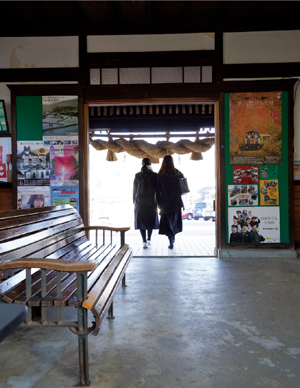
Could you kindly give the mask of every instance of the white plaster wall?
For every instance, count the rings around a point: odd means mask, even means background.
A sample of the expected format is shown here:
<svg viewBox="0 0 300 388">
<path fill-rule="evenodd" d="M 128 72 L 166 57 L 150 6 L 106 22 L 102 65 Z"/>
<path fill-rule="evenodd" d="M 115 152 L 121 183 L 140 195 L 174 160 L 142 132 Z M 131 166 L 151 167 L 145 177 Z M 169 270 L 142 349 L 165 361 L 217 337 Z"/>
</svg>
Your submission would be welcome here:
<svg viewBox="0 0 300 388">
<path fill-rule="evenodd" d="M 257 32 L 228 33 L 224 33 L 223 38 L 223 60 L 224 64 L 235 64 L 258 63 L 271 63 L 294 62 L 300 62 L 300 30 L 294 30 L 292 31 L 279 31 Z"/>
<path fill-rule="evenodd" d="M 214 33 L 193 33 L 189 34 L 172 34 L 150 35 L 139 35 L 95 36 L 87 36 L 87 42 L 88 52 L 143 52 L 166 51 L 174 51 L 205 50 L 214 50 Z"/>
<path fill-rule="evenodd" d="M 79 67 L 79 45 L 77 36 L 69 37 L 4 37 L 0 38 L 0 68 L 45 68 L 68 67 Z"/>
</svg>

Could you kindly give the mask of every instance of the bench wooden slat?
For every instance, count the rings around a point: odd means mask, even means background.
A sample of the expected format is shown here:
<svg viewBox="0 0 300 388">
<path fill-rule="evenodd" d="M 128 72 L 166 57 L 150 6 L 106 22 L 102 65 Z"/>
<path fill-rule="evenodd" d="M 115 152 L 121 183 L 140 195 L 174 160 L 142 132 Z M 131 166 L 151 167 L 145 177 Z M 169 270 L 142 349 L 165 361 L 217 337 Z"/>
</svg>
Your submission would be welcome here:
<svg viewBox="0 0 300 388">
<path fill-rule="evenodd" d="M 55 226 L 63 224 L 62 219 L 60 218 L 56 218 L 49 220 L 40 222 L 36 222 L 32 224 L 28 224 L 0 231 L 0 239 L 2 242 L 14 240 L 17 235 L 18 239 L 22 236 L 27 236 L 32 233 L 38 231 L 46 229 L 46 230 L 51 231 Z M 64 223 L 71 222 L 77 220 L 82 220 L 76 214 L 72 214 L 63 218 Z"/>
<path fill-rule="evenodd" d="M 30 306 L 39 306 L 41 302 L 41 283 L 40 270 L 37 278 L 34 282 L 32 278 L 32 296 L 28 302 L 26 295 L 26 284 L 25 279 L 22 283 L 22 289 L 20 283 L 19 292 L 17 296 L 13 294 L 15 297 L 15 303 L 26 304 L 26 303 Z M 70 253 L 70 248 L 68 245 L 68 251 L 63 258 L 64 260 L 77 261 L 86 253 L 86 249 L 91 249 L 90 242 L 83 241 L 81 245 L 77 247 L 77 240 L 73 244 L 73 249 Z M 48 293 L 56 286 L 57 276 L 57 272 L 50 270 L 46 272 L 46 279 L 47 283 L 46 287 Z M 4 295 L 6 301 L 10 296 L 10 292 Z M 59 254 L 57 258 L 62 257 L 62 254 Z"/>
<path fill-rule="evenodd" d="M 40 241 L 48 237 L 52 236 L 65 230 L 66 226 L 64 225 L 58 225 L 54 227 L 40 232 L 37 232 L 33 235 L 25 236 L 20 238 L 13 241 L 5 242 L 1 244 L 0 249 L 0 253 L 5 252 L 24 247 L 25 245 L 29 245 L 37 241 L 37 240 Z M 76 228 L 74 227 L 79 226 L 81 222 L 80 219 L 77 219 L 67 224 L 70 229 Z M 2 256 L 1 259 L 2 261 Z"/>
<path fill-rule="evenodd" d="M 0 264 L 0 269 L 30 268 L 35 268 L 50 269 L 60 271 L 91 271 L 96 267 L 95 263 L 89 262 L 71 262 L 63 260 L 58 259 L 54 260 L 52 259 L 38 258 L 26 258 L 22 259 L 19 259 L 12 262 L 7 262 Z"/>
<path fill-rule="evenodd" d="M 95 306 L 99 298 L 99 295 L 101 295 L 101 291 L 103 290 L 105 285 L 108 281 L 111 276 L 116 269 L 122 259 L 122 258 L 126 253 L 129 248 L 129 247 L 126 243 L 121 249 L 116 258 L 115 259 L 104 272 L 89 293 L 87 298 L 83 303 L 83 307 L 88 309 L 90 310 L 95 309 Z M 97 311 L 96 310 L 97 315 L 99 315 Z"/>
<path fill-rule="evenodd" d="M 132 250 L 128 246 L 128 249 L 124 255 L 120 259 L 119 264 L 116 270 L 112 274 L 112 276 L 109 282 L 106 286 L 103 292 L 98 300 L 91 309 L 91 311 L 96 318 L 96 325 L 99 326 L 101 325 L 103 317 L 107 314 L 107 312 L 120 283 L 122 277 L 123 277 L 132 255 Z M 120 251 L 118 255 L 122 256 L 121 255 Z"/>
<path fill-rule="evenodd" d="M 49 206 L 41 208 L 27 209 L 23 209 L 20 211 L 19 209 L 15 209 L 2 211 L 0 213 L 0 222 L 5 219 L 8 218 L 15 218 L 20 219 L 20 218 L 28 215 L 29 214 L 37 214 L 51 212 L 49 213 L 54 213 L 65 209 L 65 210 L 69 211 L 75 209 L 67 205 L 58 205 L 56 206 Z"/>
<path fill-rule="evenodd" d="M 64 241 L 71 242 L 84 236 L 87 241 L 84 232 L 79 232 L 74 235 L 74 231 L 67 230 L 58 234 L 49 237 L 42 240 L 39 240 L 30 245 L 27 245 L 6 253 L 2 253 L 0 256 L 0 261 L 4 262 L 17 259 L 28 256 L 35 257 L 45 257 L 64 245 Z"/>
<path fill-rule="evenodd" d="M 48 221 L 54 219 L 60 218 L 61 219 L 74 213 L 75 212 L 70 210 L 72 209 L 68 209 L 57 212 L 45 213 L 44 213 L 29 215 L 21 217 L 15 217 L 3 219 L 0 223 L 0 232 L 12 229 L 16 227 L 22 227 L 28 225 L 33 224 L 37 222 Z"/>
</svg>

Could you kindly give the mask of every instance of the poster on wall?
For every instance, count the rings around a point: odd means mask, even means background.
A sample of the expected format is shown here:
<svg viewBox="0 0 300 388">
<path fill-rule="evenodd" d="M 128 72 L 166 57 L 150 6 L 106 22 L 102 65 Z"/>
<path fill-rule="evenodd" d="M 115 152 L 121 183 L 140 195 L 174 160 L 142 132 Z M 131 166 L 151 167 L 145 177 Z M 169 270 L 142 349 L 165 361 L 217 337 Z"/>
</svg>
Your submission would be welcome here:
<svg viewBox="0 0 300 388">
<path fill-rule="evenodd" d="M 257 206 L 258 204 L 258 186 L 256 185 L 229 185 L 228 188 L 228 206 Z"/>
<path fill-rule="evenodd" d="M 300 160 L 295 160 L 294 163 L 294 180 L 300 180 Z"/>
<path fill-rule="evenodd" d="M 49 148 L 44 145 L 43 141 L 17 141 L 17 172 L 18 186 L 50 186 L 50 161 Z"/>
<path fill-rule="evenodd" d="M 50 206 L 50 188 L 44 186 L 40 187 L 36 187 L 18 186 L 18 201 L 17 208 L 19 209 L 40 208 L 38 207 Z"/>
<path fill-rule="evenodd" d="M 73 186 L 51 186 L 50 191 L 50 197 L 51 203 L 53 206 L 69 204 L 74 207 L 79 211 L 79 187 Z"/>
<path fill-rule="evenodd" d="M 278 177 L 278 165 L 263 165 L 265 166 L 260 166 L 260 179 L 277 179 Z"/>
<path fill-rule="evenodd" d="M 50 140 L 50 180 L 51 186 L 79 186 L 79 158 L 78 147 L 75 139 L 71 140 L 72 139 L 66 140 L 56 140 L 54 145 Z"/>
<path fill-rule="evenodd" d="M 248 184 L 258 183 L 259 170 L 259 166 L 234 166 L 233 169 L 233 183 Z"/>
<path fill-rule="evenodd" d="M 78 136 L 78 96 L 42 96 L 43 118 L 43 140 L 48 140 L 47 137 L 50 136 L 68 136 L 66 137 L 74 136 Z"/>
<path fill-rule="evenodd" d="M 256 207 L 244 209 L 242 207 L 238 208 L 229 207 L 228 210 L 228 232 L 229 230 L 228 242 L 233 243 L 280 243 L 280 224 L 279 207 Z"/>
<path fill-rule="evenodd" d="M 267 205 L 279 205 L 279 198 L 278 183 L 278 179 L 274 179 L 272 180 L 260 180 L 260 204 L 264 206 Z"/>
<path fill-rule="evenodd" d="M 10 137 L 8 138 L 0 138 L 0 181 L 5 182 L 7 182 L 7 171 L 6 156 L 7 154 L 11 154 L 11 139 Z"/>
<path fill-rule="evenodd" d="M 250 93 L 234 93 L 230 94 L 230 164 L 243 164 L 247 165 L 268 164 L 281 164 L 282 158 L 282 92 L 252 92 Z"/>
</svg>

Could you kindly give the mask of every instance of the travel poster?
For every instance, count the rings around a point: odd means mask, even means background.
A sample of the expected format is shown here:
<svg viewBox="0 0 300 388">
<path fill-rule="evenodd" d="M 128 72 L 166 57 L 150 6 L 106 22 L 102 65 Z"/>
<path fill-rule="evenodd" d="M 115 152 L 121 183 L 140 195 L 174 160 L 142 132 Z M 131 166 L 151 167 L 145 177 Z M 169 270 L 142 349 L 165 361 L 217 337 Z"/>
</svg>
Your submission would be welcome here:
<svg viewBox="0 0 300 388">
<path fill-rule="evenodd" d="M 79 187 L 77 186 L 51 186 L 50 190 L 51 200 L 51 204 L 54 206 L 60 205 L 69 204 L 76 208 L 78 212 L 79 210 Z"/>
<path fill-rule="evenodd" d="M 43 141 L 17 141 L 17 172 L 18 186 L 50 186 L 50 161 L 49 148 L 44 145 Z"/>
<path fill-rule="evenodd" d="M 243 229 L 251 233 L 254 228 L 260 236 L 262 236 L 260 243 L 280 243 L 280 224 L 279 207 L 263 207 L 259 206 L 245 209 L 242 207 L 236 208 L 232 207 L 228 208 L 228 229 L 229 233 L 228 238 L 228 243 L 230 240 L 230 236 L 234 229 L 239 233 L 242 233 Z"/>
<path fill-rule="evenodd" d="M 247 165 L 268 164 L 281 164 L 282 152 L 282 92 L 252 92 L 250 93 L 230 93 L 230 164 L 243 164 Z"/>
<path fill-rule="evenodd" d="M 7 154 L 11 154 L 11 137 L 7 138 L 6 137 L 2 137 L 1 139 L 0 137 L 0 181 L 5 182 L 7 182 L 7 169 L 6 156 Z"/>
<path fill-rule="evenodd" d="M 233 183 L 248 184 L 258 183 L 259 170 L 259 166 L 233 166 Z"/>
<path fill-rule="evenodd" d="M 294 180 L 300 180 L 300 160 L 295 160 L 294 163 Z"/>
<path fill-rule="evenodd" d="M 42 96 L 43 120 L 43 137 L 48 136 L 65 136 L 69 137 L 78 135 L 78 96 Z"/>
<path fill-rule="evenodd" d="M 278 179 L 274 179 L 272 180 L 260 180 L 260 204 L 264 206 L 267 205 L 279 205 L 279 198 L 278 183 Z"/>
<path fill-rule="evenodd" d="M 258 204 L 258 185 L 229 185 L 228 188 L 228 206 L 257 206 Z"/>
<path fill-rule="evenodd" d="M 39 187 L 33 187 L 19 186 L 17 190 L 18 192 L 18 200 L 17 209 L 24 209 L 37 208 L 46 206 L 50 206 L 50 188 L 45 186 Z"/>
<path fill-rule="evenodd" d="M 278 165 L 263 165 L 265 166 L 260 166 L 260 179 L 278 179 Z"/>
<path fill-rule="evenodd" d="M 65 142 L 73 143 L 71 139 L 67 140 L 66 139 L 61 141 L 57 140 L 55 144 L 50 145 L 50 173 L 51 186 L 79 186 L 79 177 L 78 173 L 79 169 L 79 163 L 78 144 L 65 144 Z M 53 142 L 50 140 L 50 144 Z"/>
</svg>

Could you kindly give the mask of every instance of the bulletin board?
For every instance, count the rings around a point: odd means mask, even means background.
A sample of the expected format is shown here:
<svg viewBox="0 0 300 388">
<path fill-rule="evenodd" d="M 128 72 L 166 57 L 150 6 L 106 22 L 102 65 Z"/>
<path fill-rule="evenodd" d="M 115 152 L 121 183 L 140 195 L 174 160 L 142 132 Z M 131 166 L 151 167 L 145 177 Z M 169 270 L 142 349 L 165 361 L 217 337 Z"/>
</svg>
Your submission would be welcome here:
<svg viewBox="0 0 300 388">
<path fill-rule="evenodd" d="M 288 145 L 288 92 L 277 91 L 273 92 L 227 93 L 224 96 L 225 110 L 225 215 L 226 243 L 232 243 L 234 239 L 231 233 L 237 230 L 241 231 L 243 225 L 247 223 L 249 232 L 255 222 L 258 233 L 261 238 L 260 243 L 289 243 L 289 184 Z M 231 227 L 236 223 L 237 227 Z"/>
<path fill-rule="evenodd" d="M 79 150 L 78 95 L 44 95 L 42 96 L 16 96 L 16 146 L 15 169 L 17 176 L 17 202 L 16 207 L 20 209 L 66 204 L 70 204 L 79 211 Z"/>
</svg>

